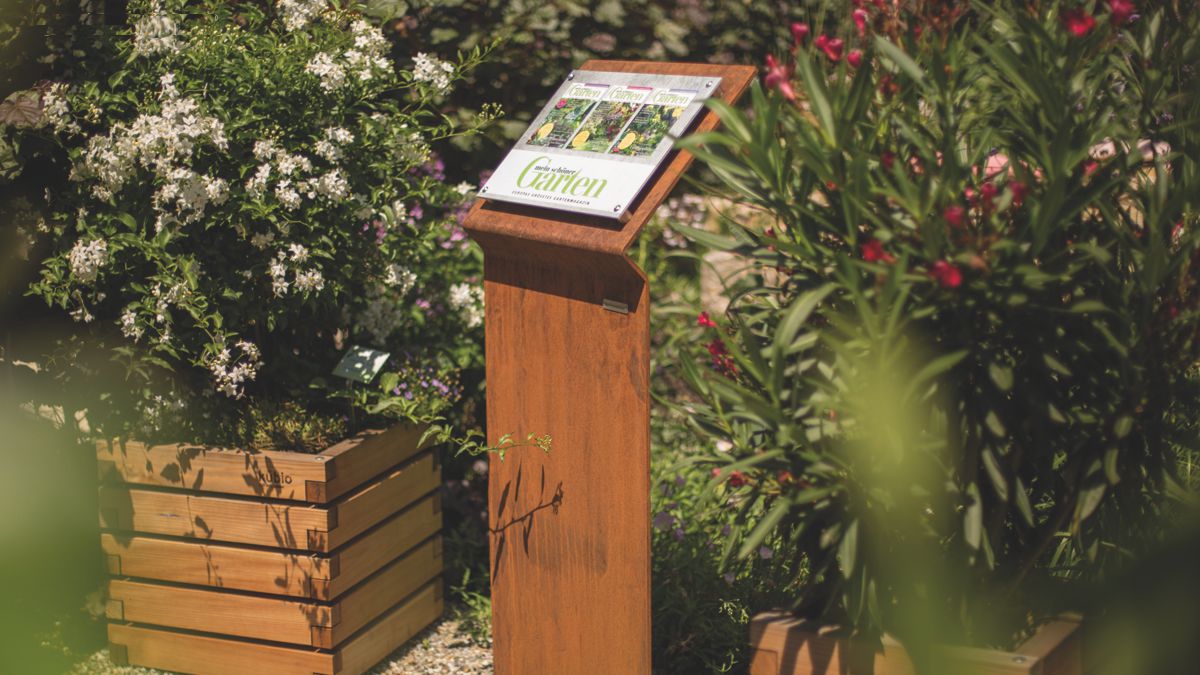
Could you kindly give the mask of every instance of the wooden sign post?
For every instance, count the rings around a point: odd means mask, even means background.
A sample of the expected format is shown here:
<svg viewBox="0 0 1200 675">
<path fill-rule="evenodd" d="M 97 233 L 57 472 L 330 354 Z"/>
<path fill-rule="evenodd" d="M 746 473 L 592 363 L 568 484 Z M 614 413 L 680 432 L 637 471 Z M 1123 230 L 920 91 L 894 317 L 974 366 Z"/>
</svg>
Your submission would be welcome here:
<svg viewBox="0 0 1200 675">
<path fill-rule="evenodd" d="M 497 675 L 648 675 L 651 671 L 651 636 L 649 299 L 646 276 L 624 253 L 692 161 L 682 150 L 666 158 L 623 221 L 484 199 L 475 203 L 464 225 L 485 251 L 487 416 L 489 443 L 495 444 L 504 433 L 523 440 L 528 433 L 552 435 L 554 445 L 548 454 L 526 447 L 490 461 L 489 504 L 494 664 Z M 582 70 L 722 78 L 714 95 L 732 103 L 743 93 L 757 72 L 750 66 L 607 61 L 588 61 Z M 719 121 L 714 113 L 705 109 L 691 131 L 710 131 Z"/>
</svg>

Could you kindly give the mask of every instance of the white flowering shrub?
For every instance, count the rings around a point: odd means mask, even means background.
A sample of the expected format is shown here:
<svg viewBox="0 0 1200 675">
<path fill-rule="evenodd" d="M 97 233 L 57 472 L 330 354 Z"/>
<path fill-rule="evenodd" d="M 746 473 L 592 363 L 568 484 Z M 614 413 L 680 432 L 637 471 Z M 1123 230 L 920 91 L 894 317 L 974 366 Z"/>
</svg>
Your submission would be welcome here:
<svg viewBox="0 0 1200 675">
<path fill-rule="evenodd" d="M 219 440 L 252 405 L 287 399 L 342 414 L 346 402 L 333 400 L 346 386 L 328 376 L 345 348 L 353 344 L 384 349 L 395 354 L 377 389 L 355 394 L 363 419 L 372 413 L 411 418 L 435 416 L 459 395 L 457 372 L 481 363 L 482 298 L 479 257 L 453 222 L 474 186 L 447 184 L 431 143 L 481 129 L 495 113 L 491 110 L 465 126 L 438 111 L 442 95 L 486 56 L 481 50 L 446 61 L 425 53 L 406 53 L 365 18 L 321 0 L 213 2 L 133 2 L 128 29 L 112 34 L 72 79 L 41 88 L 42 132 L 53 136 L 64 150 L 70 180 L 46 196 L 54 216 L 47 221 L 49 254 L 31 291 L 78 322 L 74 353 L 45 360 L 51 366 L 69 361 L 72 373 L 103 373 L 120 363 L 123 377 L 86 384 L 101 389 L 89 407 L 89 420 L 104 433 L 163 431 L 164 410 L 197 413 L 172 432 L 193 436 L 176 440 Z"/>
</svg>

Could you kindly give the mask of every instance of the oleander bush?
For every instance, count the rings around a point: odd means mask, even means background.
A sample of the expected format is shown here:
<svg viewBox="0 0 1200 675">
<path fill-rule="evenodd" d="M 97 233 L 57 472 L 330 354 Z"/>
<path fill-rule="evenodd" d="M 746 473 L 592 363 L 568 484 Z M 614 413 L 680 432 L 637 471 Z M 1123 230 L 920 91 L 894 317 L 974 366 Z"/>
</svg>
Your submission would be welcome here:
<svg viewBox="0 0 1200 675">
<path fill-rule="evenodd" d="M 715 498 L 738 505 L 731 559 L 751 559 L 764 544 L 808 574 L 793 604 L 800 613 L 874 637 L 887 630 L 905 638 L 1006 646 L 1045 615 L 1083 603 L 1070 593 L 1134 562 L 1170 522 L 1181 498 L 1180 448 L 1196 448 L 1194 376 L 1200 339 L 1199 228 L 1200 15 L 1190 3 L 1107 2 L 860 2 L 792 25 L 793 49 L 767 59 L 764 87 L 754 87 L 749 114 L 713 101 L 725 129 L 682 140 L 719 179 L 725 193 L 762 213 L 766 227 L 730 217 L 724 234 L 678 228 L 700 244 L 741 257 L 750 272 L 735 283 L 724 315 L 702 314 L 691 331 L 696 353 L 678 362 L 692 395 L 676 403 L 705 438 Z"/>
<path fill-rule="evenodd" d="M 43 378 L 55 378 L 59 405 L 86 412 L 92 432 L 131 433 L 147 439 L 238 443 L 258 447 L 312 448 L 365 420 L 432 420 L 459 401 L 462 373 L 481 366 L 482 295 L 479 258 L 453 219 L 474 187 L 449 183 L 432 144 L 479 131 L 496 113 L 488 106 L 465 123 L 442 114 L 446 94 L 487 54 L 482 46 L 447 61 L 395 45 L 365 15 L 318 0 L 130 2 L 128 25 L 89 32 L 83 53 L 58 79 L 20 93 L 33 103 L 17 137 L 26 146 L 42 143 L 54 174 L 43 196 L 45 212 L 22 230 L 41 272 L 28 292 L 74 320 L 74 327 L 38 359 Z M 350 344 L 384 349 L 393 355 L 373 385 L 352 390 L 329 374 Z M 280 406 L 298 403 L 312 418 Z"/>
</svg>

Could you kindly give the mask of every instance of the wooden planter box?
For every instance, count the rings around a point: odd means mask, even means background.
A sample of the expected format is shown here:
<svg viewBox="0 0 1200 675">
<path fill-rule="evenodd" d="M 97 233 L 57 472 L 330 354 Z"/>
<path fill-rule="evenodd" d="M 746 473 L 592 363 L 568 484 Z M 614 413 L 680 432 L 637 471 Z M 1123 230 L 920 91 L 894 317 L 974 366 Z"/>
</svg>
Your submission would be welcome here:
<svg viewBox="0 0 1200 675">
<path fill-rule="evenodd" d="M 891 637 L 884 637 L 882 651 L 878 652 L 868 646 L 818 628 L 785 612 L 769 612 L 755 616 L 751 623 L 751 650 L 750 675 L 915 675 L 916 671 L 903 647 Z M 1080 625 L 1078 620 L 1063 618 L 1046 623 L 1028 640 L 1012 652 L 972 648 L 947 647 L 941 651 L 941 672 L 954 675 L 1083 675 L 1083 663 Z"/>
<path fill-rule="evenodd" d="M 149 446 L 133 442 L 102 442 L 96 446 L 101 475 L 100 504 L 101 543 L 110 573 L 107 610 L 110 651 L 115 662 L 191 673 L 318 674 L 362 673 L 437 618 L 442 613 L 440 471 L 434 452 L 419 445 L 423 429 L 398 425 L 386 431 L 365 433 L 315 454 L 246 451 L 177 445 Z"/>
</svg>

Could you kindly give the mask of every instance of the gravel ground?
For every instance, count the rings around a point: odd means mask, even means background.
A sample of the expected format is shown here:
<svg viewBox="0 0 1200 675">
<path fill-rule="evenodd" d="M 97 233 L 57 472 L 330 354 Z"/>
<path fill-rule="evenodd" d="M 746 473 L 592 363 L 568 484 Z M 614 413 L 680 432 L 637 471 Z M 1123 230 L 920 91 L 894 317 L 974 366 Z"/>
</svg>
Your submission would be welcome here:
<svg viewBox="0 0 1200 675">
<path fill-rule="evenodd" d="M 474 644 L 459 628 L 458 622 L 448 618 L 444 618 L 416 636 L 370 671 L 368 675 L 490 675 L 492 671 L 491 649 Z M 95 653 L 75 667 L 68 675 L 162 675 L 162 671 L 133 667 L 118 667 L 109 660 L 108 651 L 104 649 Z"/>
</svg>

